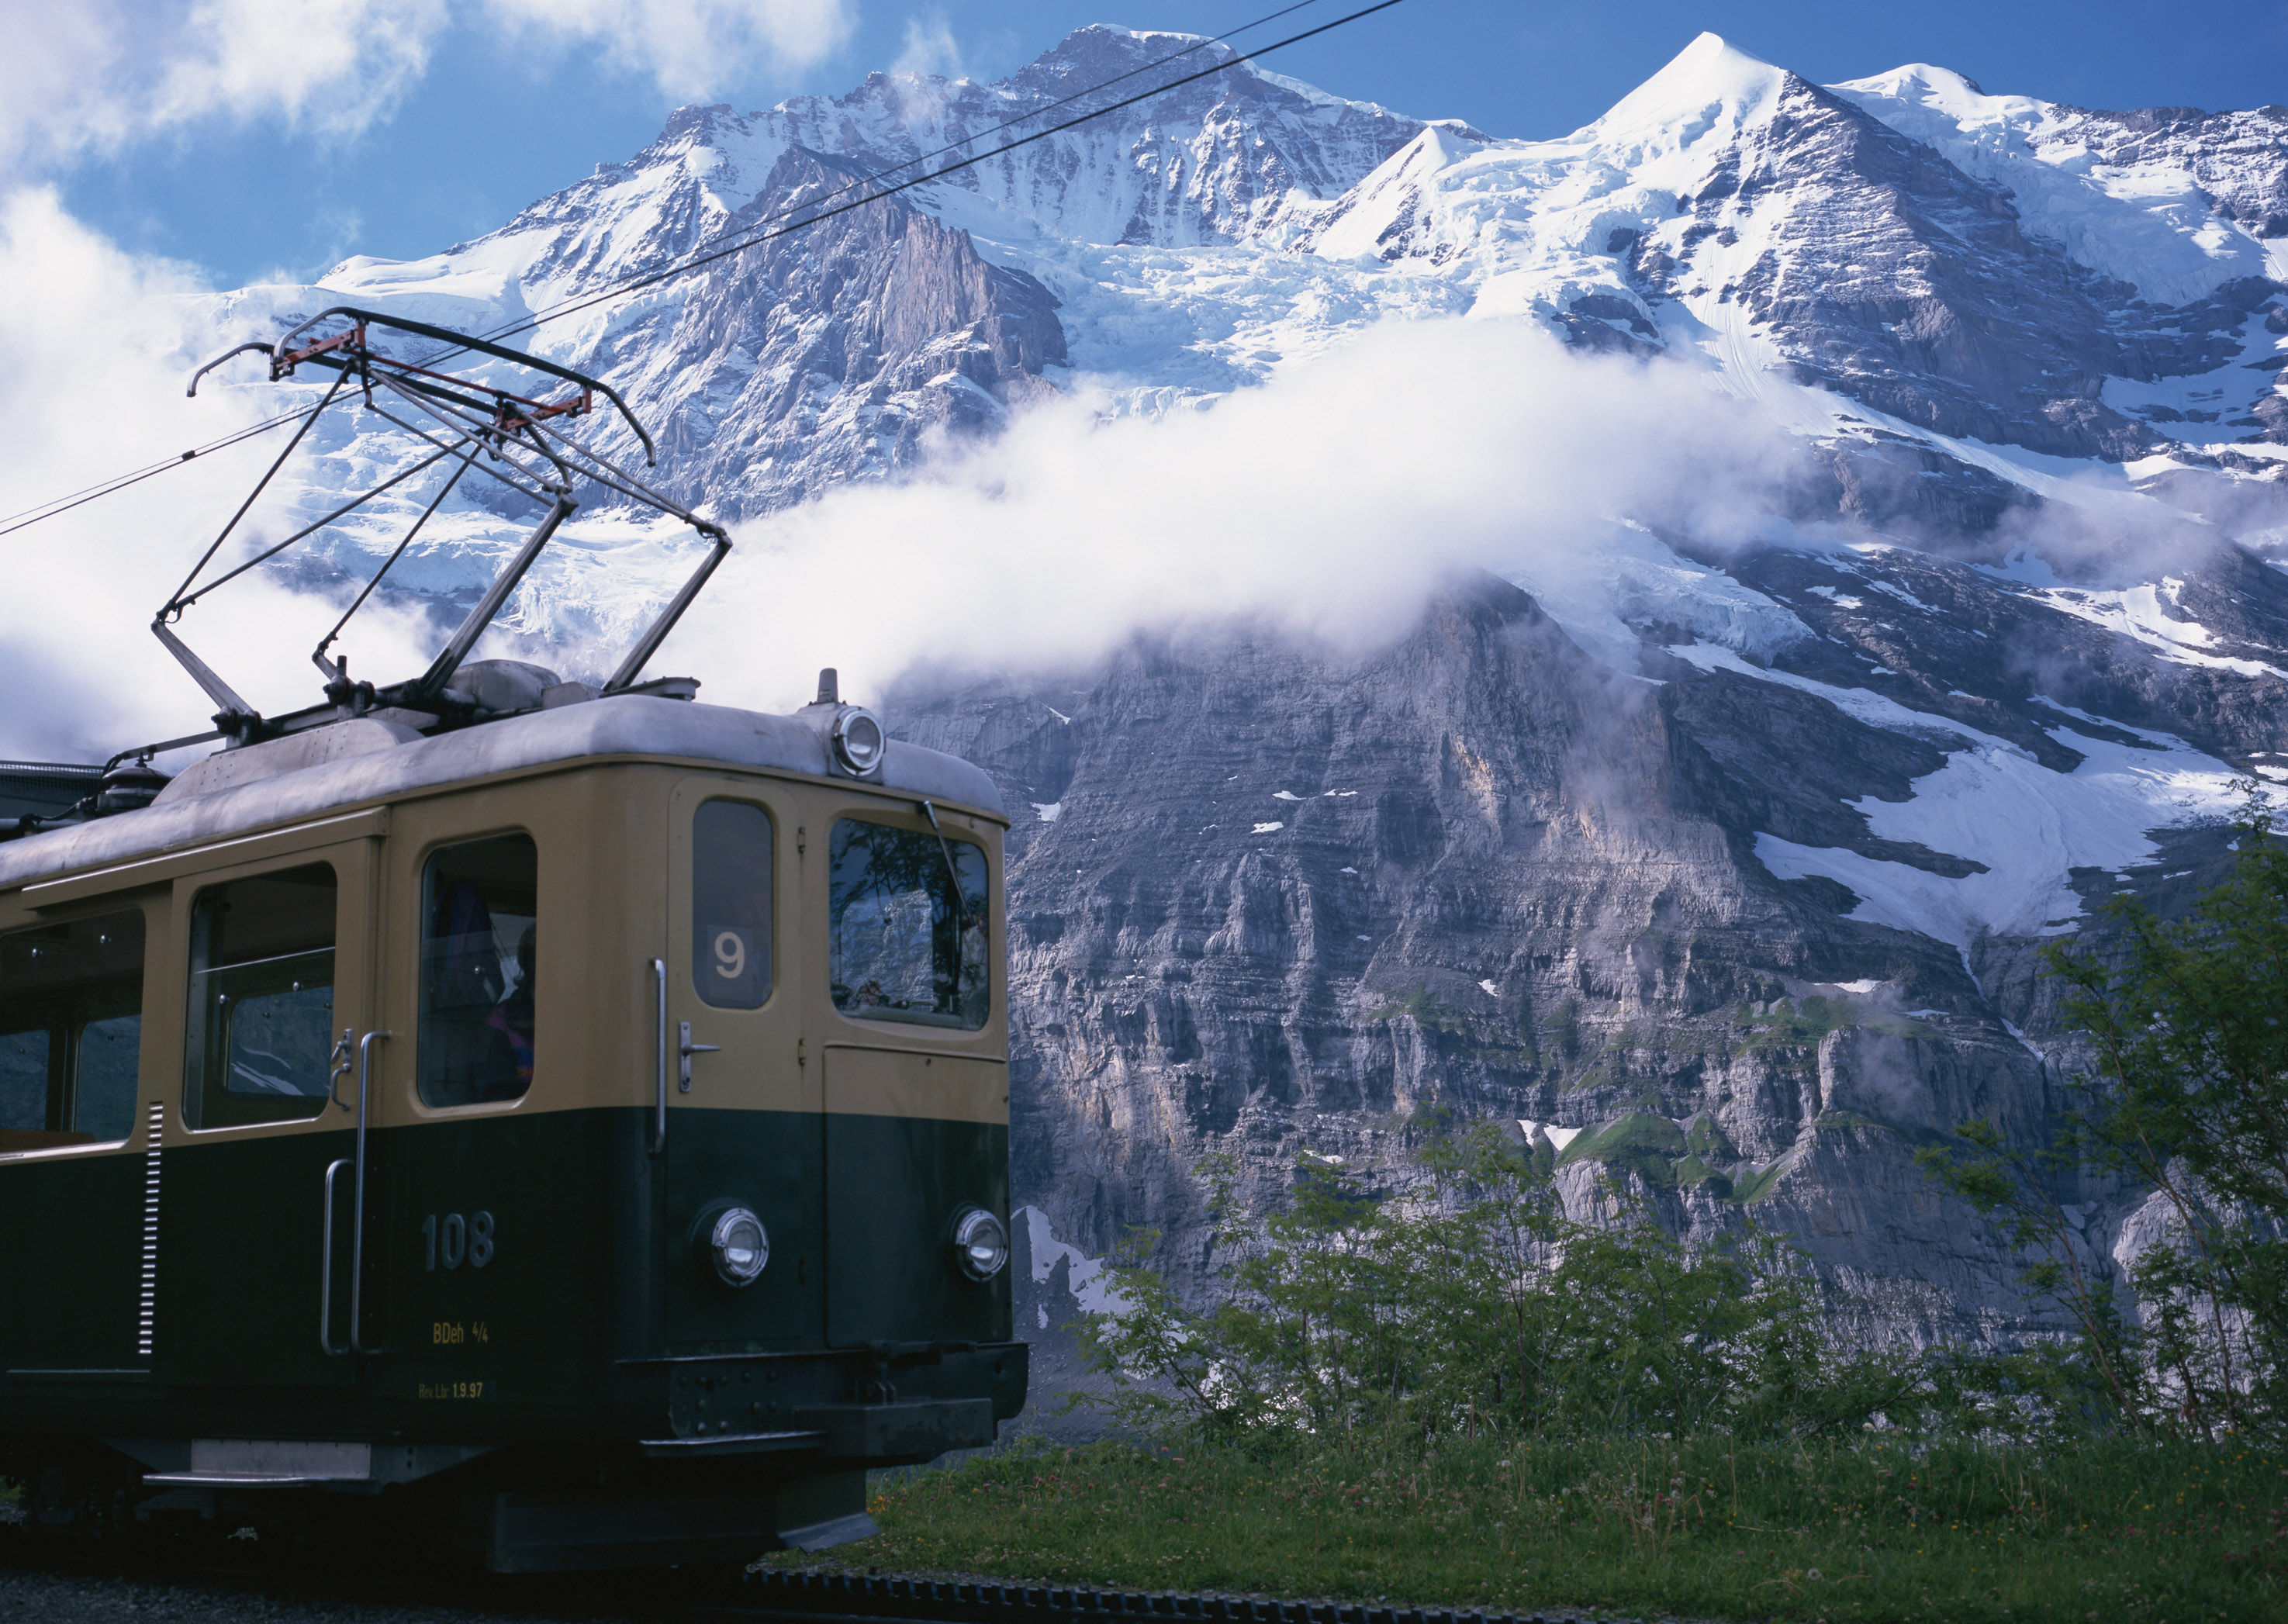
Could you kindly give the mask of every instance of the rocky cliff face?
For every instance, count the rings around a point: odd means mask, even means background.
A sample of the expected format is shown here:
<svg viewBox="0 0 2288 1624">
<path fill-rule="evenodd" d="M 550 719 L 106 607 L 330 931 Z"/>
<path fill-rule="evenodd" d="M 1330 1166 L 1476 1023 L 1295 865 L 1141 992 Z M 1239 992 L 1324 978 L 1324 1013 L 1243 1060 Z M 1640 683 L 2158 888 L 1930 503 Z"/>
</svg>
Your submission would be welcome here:
<svg viewBox="0 0 2288 1624">
<path fill-rule="evenodd" d="M 1411 633 L 1365 656 L 1282 639 L 1245 622 L 1146 638 L 1054 677 L 939 674 L 883 698 L 898 732 L 984 763 L 1009 798 L 1015 1150 L 1041 1327 L 1065 1315 L 1086 1261 L 1146 1224 L 1183 1279 L 1210 1269 L 1191 1168 L 1211 1150 L 1239 1158 L 1251 1199 L 1275 1204 L 1307 1152 L 1402 1182 L 1409 1146 L 1439 1121 L 1493 1120 L 1560 1151 L 1571 1200 L 1619 1176 L 1690 1233 L 1762 1223 L 1804 1246 L 1855 1331 L 1874 1339 L 1996 1335 L 2040 1322 L 2002 1248 L 1915 1171 L 1911 1152 L 1974 1115 L 2041 1144 L 2071 1073 L 2038 953 L 2125 889 L 2174 907 L 2220 872 L 2236 773 L 2287 780 L 2288 113 L 2094 112 L 2004 95 L 1923 66 L 1823 89 L 1704 36 L 1596 123 L 1553 141 L 1509 140 L 1329 96 L 1247 66 L 540 332 L 552 355 L 606 370 L 660 426 L 675 487 L 731 519 L 763 516 L 850 479 L 888 479 L 1055 389 L 1084 386 L 1116 415 L 1207 407 L 1373 327 L 1429 315 L 1540 324 L 1576 346 L 1656 360 L 1786 423 L 1805 453 L 1755 546 L 1613 522 L 1573 536 L 1594 589 L 1556 592 L 1529 566 L 1457 578 Z M 473 243 L 411 265 L 354 261 L 314 289 L 247 290 L 226 311 L 256 324 L 350 297 L 479 329 L 770 221 L 1169 54 L 1178 38 L 1092 28 L 999 85 L 876 75 L 847 97 L 679 113 L 655 144 Z M 449 594 L 482 566 L 481 515 L 443 513 L 410 577 Z M 2135 1193 L 2092 1182 L 2070 1192 L 2097 1269 L 2133 1246 Z M 527 612 L 535 637 L 579 629 L 570 594 Z"/>
<path fill-rule="evenodd" d="M 1041 372 L 1067 360 L 1053 297 L 1031 276 L 981 259 L 968 236 L 892 196 L 710 266 L 671 311 L 615 331 L 595 358 L 632 380 L 649 407 L 673 494 L 731 514 L 783 507 L 849 479 L 881 477 L 914 461 L 932 432 L 958 436 L 991 432 L 1008 411 L 1048 390 Z M 723 230 L 769 230 L 772 221 L 805 218 L 875 191 L 858 166 L 791 146 L 750 202 L 727 218 Z"/>
<path fill-rule="evenodd" d="M 2280 749 L 2279 680 L 2233 704 L 2039 598 L 1965 566 L 1898 551 L 1839 571 L 1776 549 L 1740 567 L 1830 632 L 1760 669 L 1700 646 L 1647 653 L 1656 680 L 1624 677 L 1586 654 L 1519 590 L 1489 577 L 1458 583 L 1414 636 L 1362 661 L 1263 640 L 1140 643 L 1100 669 L 1040 684 L 896 695 L 901 731 L 990 765 L 1017 812 L 1010 892 L 1019 1185 L 1071 1243 L 1100 1254 L 1140 1225 L 1164 1229 L 1163 1262 L 1190 1277 L 1209 1267 L 1192 1168 L 1210 1152 L 1236 1157 L 1251 1199 L 1275 1204 L 1302 1155 L 1336 1156 L 1387 1188 L 1404 1184 L 1411 1146 L 1441 1122 L 1492 1120 L 1552 1140 L 1584 1205 L 1601 1170 L 1629 1178 L 1681 1230 L 1706 1235 L 1753 1220 L 1801 1242 L 1859 1333 L 1923 1340 L 2021 1331 L 2043 1318 L 2015 1289 L 2007 1250 L 1929 1187 L 1911 1153 L 1974 1116 L 2043 1143 L 2066 1087 L 2038 948 L 2086 903 L 2123 891 L 2181 901 L 2225 860 L 2219 832 L 2186 830 L 2103 871 L 2059 849 L 2090 811 L 2077 777 L 2180 773 L 2200 758 L 2188 747 L 2082 718 L 2033 671 L 2085 667 L 2146 723 L 2170 723 L 2238 760 Z M 1990 783 L 1967 830 L 1885 821 L 1945 780 L 2020 768 L 2029 781 L 2013 792 Z M 1879 624 L 1911 595 L 1955 628 L 1969 658 Z M 1918 646 L 1918 666 L 1875 677 L 1835 668 L 1862 638 Z M 2131 1194 L 2095 1186 L 2069 1193 L 2089 1210 L 2101 1267 Z M 1911 903 L 1881 895 L 1903 873 L 1920 888 Z M 2168 815 L 2165 793 L 2130 820 Z M 2059 882 L 2026 887 L 2030 862 Z"/>
</svg>

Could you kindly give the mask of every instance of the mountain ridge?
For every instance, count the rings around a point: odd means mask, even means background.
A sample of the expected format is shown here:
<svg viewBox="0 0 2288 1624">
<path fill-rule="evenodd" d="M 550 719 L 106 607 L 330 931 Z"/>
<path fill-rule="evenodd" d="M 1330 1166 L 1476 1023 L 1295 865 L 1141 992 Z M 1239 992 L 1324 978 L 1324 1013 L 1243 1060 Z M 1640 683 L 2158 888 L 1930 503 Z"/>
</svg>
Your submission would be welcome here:
<svg viewBox="0 0 2288 1624">
<path fill-rule="evenodd" d="M 901 734 L 978 759 L 1016 811 L 1007 866 L 1018 1191 L 1037 1210 L 1042 1279 L 1150 1224 L 1180 1279 L 1214 1266 L 1190 1168 L 1211 1153 L 1236 1157 L 1245 1199 L 1275 1205 L 1307 1147 L 1402 1188 L 1409 1147 L 1442 1121 L 1486 1120 L 1593 1149 L 1614 1123 L 1657 1116 L 1723 1156 L 1572 1155 L 1560 1182 L 1581 1209 L 1616 1176 L 1686 1234 L 1712 1239 L 1756 1217 L 1801 1245 L 1854 1335 L 1914 1341 L 2040 1331 L 2007 1248 L 1927 1184 L 1911 1153 L 1976 1114 L 2038 1145 L 2086 1057 L 2061 1028 L 2038 955 L 2119 893 L 2175 908 L 2224 868 L 2235 780 L 2288 778 L 2288 114 L 2100 113 L 1985 91 L 1921 66 L 1823 88 L 1705 34 L 1601 118 L 1553 140 L 1516 140 L 1332 96 L 1249 66 L 537 332 L 535 344 L 624 385 L 673 449 L 676 487 L 767 541 L 781 518 L 854 485 L 907 480 L 1045 406 L 1157 421 L 1279 387 L 1301 366 L 1418 321 L 1523 326 L 1674 385 L 1663 410 L 1752 414 L 1788 435 L 1794 457 L 1749 531 L 1699 535 L 1612 507 L 1451 575 L 1407 634 L 1361 653 L 1249 621 L 1171 630 L 1144 619 L 1096 658 L 1052 670 L 917 669 L 882 698 Z M 523 211 L 499 232 L 421 262 L 347 261 L 318 287 L 242 289 L 219 317 L 252 331 L 348 298 L 473 329 L 537 311 L 1149 59 L 1173 38 L 1096 27 L 996 85 L 877 74 L 846 97 L 679 111 L 646 151 Z M 576 648 L 594 616 L 632 614 L 665 566 L 610 599 L 540 570 L 519 604 L 528 646 Z M 450 601 L 494 555 L 490 514 L 451 509 L 407 566 L 410 595 Z M 2115 1274 L 2133 1259 L 2142 1197 L 2095 1168 L 2069 1173 L 2089 1266 Z M 338 529 L 324 557 L 346 576 L 374 558 L 381 533 Z M 566 529 L 639 550 L 607 510 Z M 357 466 L 387 453 L 356 440 L 321 448 Z"/>
</svg>

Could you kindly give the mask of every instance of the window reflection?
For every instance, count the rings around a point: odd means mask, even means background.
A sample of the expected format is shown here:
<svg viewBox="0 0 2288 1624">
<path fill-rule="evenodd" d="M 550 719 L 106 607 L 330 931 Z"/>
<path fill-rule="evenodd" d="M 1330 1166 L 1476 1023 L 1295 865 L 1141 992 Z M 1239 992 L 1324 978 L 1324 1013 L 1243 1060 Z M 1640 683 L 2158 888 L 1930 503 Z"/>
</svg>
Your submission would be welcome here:
<svg viewBox="0 0 2288 1624">
<path fill-rule="evenodd" d="M 830 845 L 830 975 L 836 1008 L 861 1018 L 975 1029 L 985 1022 L 989 993 L 986 934 L 987 867 L 983 850 L 971 842 L 855 820 L 840 820 L 833 826 Z M 958 894 L 948 862 L 959 875 Z"/>
<path fill-rule="evenodd" d="M 191 910 L 187 1107 L 194 1127 L 210 1128 L 308 1118 L 323 1108 L 332 1080 L 337 877 L 331 866 L 321 863 L 204 888 Z"/>
<path fill-rule="evenodd" d="M 425 867 L 418 1074 L 419 1097 L 432 1107 L 516 1100 L 526 1093 L 535 1077 L 537 850 L 529 836 L 512 835 L 446 847 L 433 854 Z"/>
<path fill-rule="evenodd" d="M 0 1149 L 35 1148 L 44 1145 L 117 1141 L 131 1129 L 137 1098 L 145 939 L 143 914 L 132 910 L 0 936 Z"/>
</svg>

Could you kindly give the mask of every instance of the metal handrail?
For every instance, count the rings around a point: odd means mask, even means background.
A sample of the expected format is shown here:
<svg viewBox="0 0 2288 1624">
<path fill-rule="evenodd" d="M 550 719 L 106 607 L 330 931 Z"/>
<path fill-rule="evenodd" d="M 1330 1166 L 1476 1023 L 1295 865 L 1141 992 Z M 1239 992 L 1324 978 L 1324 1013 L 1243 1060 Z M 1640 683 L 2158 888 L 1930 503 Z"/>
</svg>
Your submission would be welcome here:
<svg viewBox="0 0 2288 1624">
<path fill-rule="evenodd" d="M 330 1335 L 331 1295 L 337 1176 L 343 1168 L 353 1165 L 352 1158 L 340 1158 L 329 1164 L 323 1177 L 323 1213 L 322 1227 L 322 1263 L 320 1339 L 322 1353 L 335 1358 L 350 1351 L 348 1346 L 335 1346 Z"/>
<path fill-rule="evenodd" d="M 648 1153 L 658 1155 L 663 1151 L 666 1138 L 668 1100 L 668 976 L 665 960 L 655 957 L 649 961 L 655 988 L 656 1090 L 654 1130 Z"/>
<path fill-rule="evenodd" d="M 350 1343 L 355 1352 L 370 1355 L 381 1351 L 365 1345 L 362 1337 L 361 1295 L 363 1276 L 362 1265 L 366 1210 L 367 1150 L 370 1060 L 373 1043 L 393 1035 L 387 1031 L 368 1031 L 359 1043 L 357 1119 L 355 1131 L 353 1244 Z"/>
</svg>

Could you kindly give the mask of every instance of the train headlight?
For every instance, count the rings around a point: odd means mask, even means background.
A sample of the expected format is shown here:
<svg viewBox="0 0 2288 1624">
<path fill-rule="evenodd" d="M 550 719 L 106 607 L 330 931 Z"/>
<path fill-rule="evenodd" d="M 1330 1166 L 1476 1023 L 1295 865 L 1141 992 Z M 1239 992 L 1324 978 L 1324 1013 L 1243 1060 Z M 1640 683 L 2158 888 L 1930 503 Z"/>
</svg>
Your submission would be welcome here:
<svg viewBox="0 0 2288 1624">
<path fill-rule="evenodd" d="M 970 1207 L 957 1216 L 954 1228 L 953 1243 L 957 1261 L 965 1274 L 976 1280 L 988 1280 L 1005 1267 L 1009 1255 L 1008 1235 L 999 1218 L 981 1208 Z"/>
<path fill-rule="evenodd" d="M 736 1206 L 726 1208 L 715 1216 L 707 1235 L 705 1248 L 718 1277 L 733 1288 L 751 1285 L 762 1273 L 769 1260 L 769 1239 L 761 1220 L 749 1209 Z"/>
<path fill-rule="evenodd" d="M 845 707 L 835 718 L 830 736 L 837 763 L 852 775 L 863 777 L 878 769 L 886 753 L 885 735 L 878 719 L 862 707 Z"/>
</svg>

